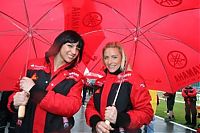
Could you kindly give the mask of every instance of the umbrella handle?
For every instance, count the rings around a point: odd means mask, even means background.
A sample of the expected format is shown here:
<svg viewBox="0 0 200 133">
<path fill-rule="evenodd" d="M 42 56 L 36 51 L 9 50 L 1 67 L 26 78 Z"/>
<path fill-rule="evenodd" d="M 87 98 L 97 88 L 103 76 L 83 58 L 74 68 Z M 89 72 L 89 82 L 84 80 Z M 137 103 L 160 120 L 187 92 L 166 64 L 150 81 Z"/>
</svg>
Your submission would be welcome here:
<svg viewBox="0 0 200 133">
<path fill-rule="evenodd" d="M 110 125 L 110 122 L 107 120 L 105 120 L 105 123 L 108 125 Z"/>
<path fill-rule="evenodd" d="M 25 105 L 20 105 L 18 111 L 18 119 L 23 119 L 25 115 Z"/>
</svg>

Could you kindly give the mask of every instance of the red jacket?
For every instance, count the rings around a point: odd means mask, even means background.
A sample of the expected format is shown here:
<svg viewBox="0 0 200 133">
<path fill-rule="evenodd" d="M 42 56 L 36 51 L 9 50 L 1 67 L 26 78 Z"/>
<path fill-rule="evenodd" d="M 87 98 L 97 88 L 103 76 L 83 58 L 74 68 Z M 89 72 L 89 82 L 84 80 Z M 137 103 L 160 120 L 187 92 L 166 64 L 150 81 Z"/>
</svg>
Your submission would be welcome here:
<svg viewBox="0 0 200 133">
<path fill-rule="evenodd" d="M 30 98 L 26 107 L 26 111 L 25 116 L 23 120 L 22 126 L 18 130 L 22 133 L 34 133 L 57 132 L 61 132 L 64 128 L 63 121 L 63 117 L 71 118 L 78 111 L 81 106 L 81 94 L 83 85 L 82 78 L 82 74 L 75 69 L 74 68 L 70 69 L 66 69 L 67 65 L 61 67 L 55 73 L 53 70 L 53 58 L 50 58 L 50 63 L 47 63 L 43 57 L 42 59 L 38 59 L 29 61 L 28 67 L 27 76 L 33 79 L 36 85 L 30 90 Z M 11 111 L 16 111 L 13 106 L 13 98 L 12 95 L 9 99 L 8 107 Z"/>
<path fill-rule="evenodd" d="M 104 116 L 105 110 L 106 107 L 112 105 L 116 93 L 116 89 L 118 88 L 120 81 L 121 77 L 123 77 L 123 82 L 121 86 L 119 94 L 115 105 L 118 111 L 117 119 L 116 124 L 112 124 L 113 127 L 116 128 L 122 127 L 126 129 L 137 129 L 141 127 L 142 125 L 147 124 L 152 120 L 153 116 L 153 112 L 152 107 L 150 103 L 151 98 L 149 93 L 147 89 L 145 88 L 143 83 L 131 72 L 125 72 L 127 73 L 122 73 L 118 75 L 107 74 L 106 76 L 99 80 L 96 81 L 99 82 L 95 85 L 101 85 L 95 92 L 93 96 L 88 102 L 85 114 L 86 116 L 86 121 L 88 125 L 94 128 L 99 121 L 104 120 Z"/>
<path fill-rule="evenodd" d="M 198 89 L 190 87 L 188 88 L 183 88 L 182 91 L 182 96 L 183 96 L 185 100 L 189 100 L 191 98 L 195 98 L 196 100 L 197 90 Z"/>
</svg>

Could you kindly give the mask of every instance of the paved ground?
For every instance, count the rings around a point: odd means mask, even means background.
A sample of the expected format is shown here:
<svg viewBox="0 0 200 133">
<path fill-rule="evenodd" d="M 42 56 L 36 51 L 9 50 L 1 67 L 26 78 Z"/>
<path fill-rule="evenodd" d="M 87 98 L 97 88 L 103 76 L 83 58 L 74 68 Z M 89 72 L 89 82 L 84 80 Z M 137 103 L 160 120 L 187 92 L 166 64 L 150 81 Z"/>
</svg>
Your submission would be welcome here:
<svg viewBox="0 0 200 133">
<path fill-rule="evenodd" d="M 156 117 L 155 124 L 155 133 L 196 133 L 196 130 L 192 129 L 187 127 L 173 122 L 169 122 L 169 123 L 164 122 L 164 119 L 159 117 Z M 84 113 L 85 111 L 85 107 L 82 106 L 79 111 L 75 116 L 75 125 L 72 130 L 72 133 L 91 133 L 91 128 L 86 125 L 85 121 L 85 117 Z M 88 98 L 85 100 L 88 101 Z M 7 133 L 8 133 L 7 129 L 6 132 Z M 0 95 L 1 97 L 1 93 Z"/>
<path fill-rule="evenodd" d="M 169 123 L 164 122 L 164 119 L 159 117 L 156 117 L 155 124 L 155 133 L 196 133 L 196 130 L 189 128 L 179 124 L 173 122 L 169 122 Z M 79 111 L 75 116 L 75 125 L 72 130 L 72 133 L 91 133 L 91 129 L 90 127 L 86 125 L 84 111 L 85 111 L 85 107 L 82 106 Z M 6 132 L 7 133 L 8 133 L 7 129 Z"/>
<path fill-rule="evenodd" d="M 173 122 L 169 122 L 169 123 L 164 122 L 164 119 L 159 117 L 156 117 L 155 124 L 155 133 L 196 133 L 196 130 L 192 129 L 189 128 L 178 124 Z M 72 133 L 90 133 L 91 131 L 90 127 L 87 126 L 85 122 L 85 117 L 84 115 L 85 107 L 82 106 L 78 113 L 75 116 L 75 125 L 73 129 L 72 128 Z"/>
</svg>

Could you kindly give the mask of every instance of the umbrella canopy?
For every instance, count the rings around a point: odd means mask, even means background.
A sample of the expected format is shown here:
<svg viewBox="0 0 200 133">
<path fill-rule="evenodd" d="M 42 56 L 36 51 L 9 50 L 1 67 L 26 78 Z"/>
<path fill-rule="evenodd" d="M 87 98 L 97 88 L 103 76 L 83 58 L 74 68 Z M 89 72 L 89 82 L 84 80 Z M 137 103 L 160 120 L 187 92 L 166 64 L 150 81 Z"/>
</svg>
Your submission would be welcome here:
<svg viewBox="0 0 200 133">
<path fill-rule="evenodd" d="M 0 23 L 1 21 L 0 29 L 0 41 L 1 45 L 0 50 L 0 55 L 1 59 L 0 66 L 0 90 L 7 90 L 12 89 L 20 75 L 23 73 L 25 67 L 28 59 L 35 58 L 44 57 L 45 53 L 53 42 L 55 38 L 60 32 L 64 30 L 64 18 L 63 5 L 61 1 L 59 0 L 12 0 L 12 2 L 4 0 L 2 0 L 0 6 Z"/>
<path fill-rule="evenodd" d="M 87 66 L 90 71 L 98 72 L 103 67 L 101 59 L 101 51 L 104 44 L 110 41 L 120 41 L 126 51 L 128 58 L 127 63 L 132 66 L 133 70 L 142 77 L 147 86 L 147 87 L 169 92 L 174 92 L 187 85 L 200 81 L 200 54 L 199 21 L 200 5 L 198 0 L 185 1 L 157 0 L 128 0 L 124 1 L 106 0 L 91 0 L 96 10 L 90 12 L 90 18 L 87 22 L 91 23 L 95 22 L 97 25 L 90 26 L 95 29 L 83 35 L 94 35 L 102 32 L 104 36 L 103 42 L 99 44 L 94 42 L 93 45 L 98 44 L 98 49 L 93 49 L 95 52 Z M 77 4 L 72 6 L 72 9 L 78 9 L 82 6 Z M 84 19 L 89 17 L 81 17 L 84 18 L 79 20 L 83 25 L 86 20 Z M 100 26 L 100 29 L 95 30 L 96 26 Z M 79 16 L 77 13 L 73 15 Z M 93 36 L 93 39 L 98 37 Z"/>
<path fill-rule="evenodd" d="M 77 1 L 73 0 L 63 0 L 64 9 L 65 15 L 65 29 L 71 29 L 76 31 L 80 33 L 84 39 L 86 45 L 85 46 L 83 54 L 83 63 L 87 65 L 88 64 L 90 60 L 96 60 L 91 56 L 93 55 L 95 51 L 104 39 L 104 33 L 102 32 L 98 32 L 102 30 L 101 26 L 102 18 L 101 14 L 98 12 L 94 1 L 92 0 L 81 0 Z M 80 66 L 83 67 L 83 65 Z"/>
</svg>

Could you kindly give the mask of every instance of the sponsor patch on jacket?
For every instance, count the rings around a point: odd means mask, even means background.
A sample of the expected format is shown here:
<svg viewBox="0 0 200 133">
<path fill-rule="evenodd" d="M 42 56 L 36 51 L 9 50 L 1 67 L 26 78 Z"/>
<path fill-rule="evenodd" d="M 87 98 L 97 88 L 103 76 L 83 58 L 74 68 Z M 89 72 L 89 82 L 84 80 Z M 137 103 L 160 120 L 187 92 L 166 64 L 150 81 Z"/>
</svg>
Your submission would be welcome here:
<svg viewBox="0 0 200 133">
<path fill-rule="evenodd" d="M 123 81 L 121 82 L 128 81 L 129 77 L 131 77 L 132 74 L 130 73 L 124 73 L 126 74 L 121 74 L 117 76 L 118 78 L 117 82 L 120 82 Z"/>
<path fill-rule="evenodd" d="M 79 79 L 80 74 L 79 74 L 75 72 L 70 72 L 66 78 L 69 79 L 75 79 L 73 80 L 78 81 Z"/>
<path fill-rule="evenodd" d="M 43 65 L 38 65 L 32 64 L 30 65 L 31 69 L 36 70 L 43 70 L 47 68 L 47 67 Z"/>
<path fill-rule="evenodd" d="M 95 83 L 96 86 L 102 87 L 103 86 L 103 82 L 102 81 L 98 81 L 98 79 Z"/>
</svg>

